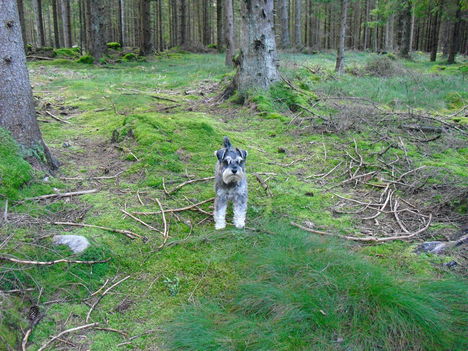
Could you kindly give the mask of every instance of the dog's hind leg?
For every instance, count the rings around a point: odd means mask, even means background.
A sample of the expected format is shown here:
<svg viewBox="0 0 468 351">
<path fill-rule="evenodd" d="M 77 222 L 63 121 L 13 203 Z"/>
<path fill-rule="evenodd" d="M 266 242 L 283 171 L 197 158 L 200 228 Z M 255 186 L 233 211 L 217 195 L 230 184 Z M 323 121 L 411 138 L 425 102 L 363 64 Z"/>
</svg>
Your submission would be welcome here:
<svg viewBox="0 0 468 351">
<path fill-rule="evenodd" d="M 226 227 L 226 223 L 225 216 L 226 218 L 227 201 L 227 197 L 225 196 L 220 196 L 218 195 L 215 200 L 214 213 L 215 229 L 220 230 L 218 229 L 222 229 Z"/>
</svg>

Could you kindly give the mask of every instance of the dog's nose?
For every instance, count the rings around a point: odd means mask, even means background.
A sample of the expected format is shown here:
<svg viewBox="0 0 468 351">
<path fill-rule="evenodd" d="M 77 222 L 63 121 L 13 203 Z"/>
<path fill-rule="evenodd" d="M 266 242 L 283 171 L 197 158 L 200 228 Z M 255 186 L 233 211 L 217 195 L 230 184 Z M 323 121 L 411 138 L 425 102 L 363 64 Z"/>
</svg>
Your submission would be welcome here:
<svg viewBox="0 0 468 351">
<path fill-rule="evenodd" d="M 236 174 L 237 172 L 237 168 L 233 168 L 232 171 L 233 174 Z"/>
</svg>

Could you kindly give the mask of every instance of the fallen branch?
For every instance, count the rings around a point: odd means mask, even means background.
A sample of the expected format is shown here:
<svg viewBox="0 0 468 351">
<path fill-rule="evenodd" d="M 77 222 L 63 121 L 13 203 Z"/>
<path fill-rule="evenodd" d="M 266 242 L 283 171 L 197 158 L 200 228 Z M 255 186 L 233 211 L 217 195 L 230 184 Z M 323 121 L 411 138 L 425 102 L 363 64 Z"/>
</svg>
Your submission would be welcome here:
<svg viewBox="0 0 468 351">
<path fill-rule="evenodd" d="M 126 338 L 128 337 L 128 334 L 125 332 L 124 331 L 112 328 L 104 327 L 96 327 L 95 330 L 99 330 L 112 332 L 120 334 Z"/>
<path fill-rule="evenodd" d="M 95 322 L 97 323 L 88 324 L 73 328 L 68 329 L 64 331 L 53 337 L 41 346 L 37 351 L 42 351 L 46 349 L 51 343 L 58 339 L 62 336 L 66 334 L 80 330 L 91 328 L 93 328 L 99 325 L 99 323 Z"/>
<path fill-rule="evenodd" d="M 58 193 L 45 195 L 29 198 L 19 201 L 20 202 L 27 201 L 42 200 L 46 199 L 55 198 L 69 197 L 79 195 L 83 195 L 97 192 L 99 190 L 97 189 L 90 189 L 92 190 L 87 190 L 72 192 L 62 193 Z"/>
<path fill-rule="evenodd" d="M 76 226 L 79 227 L 86 227 L 99 229 L 107 231 L 119 233 L 123 234 L 132 239 L 139 238 L 145 241 L 148 240 L 143 236 L 131 231 L 112 228 L 101 226 L 89 224 L 80 223 L 68 222 L 51 222 L 51 224 L 58 225 Z"/>
<path fill-rule="evenodd" d="M 190 210 L 196 208 L 201 205 L 209 202 L 213 202 L 215 198 L 209 198 L 211 199 L 204 200 L 200 202 L 184 207 L 171 209 L 165 209 L 163 213 L 183 212 L 182 211 Z M 155 211 L 151 212 L 133 212 L 133 214 L 138 215 L 154 215 L 159 214 L 162 212 L 160 211 Z"/>
<path fill-rule="evenodd" d="M 108 262 L 111 258 L 108 258 L 104 260 L 92 261 L 86 261 L 74 260 L 62 259 L 51 261 L 36 261 L 22 260 L 8 257 L 0 256 L 0 261 L 7 261 L 15 263 L 25 264 L 36 265 L 52 265 L 60 263 L 66 263 L 87 264 L 93 264 L 104 263 Z"/>
<path fill-rule="evenodd" d="M 153 231 L 154 231 L 158 232 L 162 234 L 164 233 L 154 227 L 148 224 L 137 217 L 133 215 L 125 210 L 121 209 L 121 213 L 122 212 L 129 217 Z"/>
<path fill-rule="evenodd" d="M 272 195 L 272 194 L 269 188 L 268 184 L 265 183 L 258 174 L 254 173 L 254 175 L 264 190 L 267 195 L 267 196 L 271 197 Z"/>
<path fill-rule="evenodd" d="M 54 119 L 62 123 L 68 124 L 72 124 L 70 122 L 62 119 L 56 116 L 50 112 L 46 110 L 45 113 Z"/>
<path fill-rule="evenodd" d="M 116 178 L 125 171 L 121 171 L 112 176 L 105 176 L 87 177 L 60 177 L 60 179 L 65 180 L 95 180 L 108 179 L 112 179 Z"/>
<path fill-rule="evenodd" d="M 216 178 L 213 176 L 210 177 L 208 177 L 196 179 L 192 179 L 184 182 L 178 185 L 171 190 L 167 191 L 167 189 L 165 189 L 166 196 L 167 195 L 169 195 L 177 191 L 183 187 L 183 186 L 197 182 L 212 180 Z"/>
<path fill-rule="evenodd" d="M 164 226 L 163 235 L 163 243 L 156 249 L 162 249 L 165 245 L 169 237 L 169 235 L 167 223 L 165 215 L 164 210 L 160 201 L 157 198 L 155 199 L 158 204 L 160 208 L 163 222 Z"/>
<path fill-rule="evenodd" d="M 92 312 L 105 295 L 116 286 L 120 284 L 129 278 L 130 278 L 130 275 L 129 275 L 125 277 L 112 285 L 104 291 L 102 295 L 100 295 L 98 299 L 94 302 L 87 314 L 86 319 L 85 321 L 88 322 L 91 314 Z"/>
<path fill-rule="evenodd" d="M 30 59 L 30 58 L 42 60 L 54 60 L 54 58 L 47 57 L 35 55 L 28 55 L 27 58 Z"/>
<path fill-rule="evenodd" d="M 298 224 L 294 222 L 290 222 L 290 224 L 303 230 L 316 234 L 331 236 L 342 238 L 353 241 L 364 242 L 371 242 L 378 243 L 396 240 L 406 240 L 412 238 L 417 235 L 427 230 L 431 223 L 432 219 L 432 214 L 430 214 L 427 222 L 425 226 L 417 231 L 406 235 L 399 235 L 402 234 L 408 234 L 406 233 L 399 233 L 396 235 L 388 237 L 384 237 L 378 238 L 370 236 L 364 237 L 360 237 L 346 236 L 336 235 L 331 233 L 314 230 L 304 226 Z"/>
</svg>

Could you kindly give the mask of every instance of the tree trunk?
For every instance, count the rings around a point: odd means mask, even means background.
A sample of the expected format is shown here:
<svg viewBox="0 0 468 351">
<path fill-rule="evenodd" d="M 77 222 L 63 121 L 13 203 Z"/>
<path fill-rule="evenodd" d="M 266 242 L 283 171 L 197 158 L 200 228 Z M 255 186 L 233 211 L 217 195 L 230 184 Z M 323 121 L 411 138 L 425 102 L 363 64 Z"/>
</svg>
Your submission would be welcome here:
<svg viewBox="0 0 468 351">
<path fill-rule="evenodd" d="M 186 35 L 187 31 L 186 29 L 187 23 L 186 19 L 187 11 L 187 0 L 180 0 L 180 27 L 180 32 L 179 36 L 180 40 L 179 44 L 182 48 L 187 46 L 187 39 Z"/>
<path fill-rule="evenodd" d="M 52 6 L 53 18 L 54 38 L 54 46 L 57 48 L 61 47 L 60 46 L 60 37 L 59 32 L 57 3 L 58 0 L 52 0 Z"/>
<path fill-rule="evenodd" d="M 235 87 L 241 95 L 245 95 L 250 89 L 268 89 L 271 84 L 279 80 L 278 64 L 274 31 L 273 14 L 273 0 L 246 0 L 241 2 L 242 23 L 241 48 L 239 58 L 238 70 L 233 82 Z"/>
<path fill-rule="evenodd" d="M 346 32 L 347 16 L 348 4 L 349 0 L 341 0 L 341 12 L 340 27 L 339 42 L 337 51 L 337 55 L 335 71 L 341 75 L 344 71 L 344 60 L 345 40 Z"/>
<path fill-rule="evenodd" d="M 89 20 L 88 35 L 89 38 L 88 47 L 89 54 L 93 56 L 96 63 L 100 61 L 98 60 L 104 55 L 106 48 L 106 42 L 105 38 L 106 30 L 106 22 L 105 0 L 87 0 L 87 16 L 89 16 Z"/>
<path fill-rule="evenodd" d="M 222 52 L 223 50 L 224 43 L 223 24 L 223 9 L 222 5 L 223 1 L 221 0 L 216 0 L 216 6 L 217 32 L 217 48 L 218 52 Z"/>
<path fill-rule="evenodd" d="M 450 36 L 450 40 L 448 58 L 447 63 L 450 64 L 454 64 L 455 62 L 456 55 L 458 51 L 459 41 L 461 33 L 460 34 L 461 10 L 461 1 L 457 1 L 457 9 L 455 15 L 454 21 L 453 30 Z"/>
<path fill-rule="evenodd" d="M 42 0 L 33 0 L 32 2 L 35 19 L 35 26 L 37 38 L 36 45 L 40 47 L 41 47 L 45 46 L 44 29 L 43 25 L 42 10 Z M 13 1 L 14 0 L 10 0 L 6 2 Z"/>
<path fill-rule="evenodd" d="M 203 29 L 204 27 L 203 34 L 203 43 L 205 46 L 209 45 L 211 41 L 211 37 L 210 14 L 209 1 L 203 1 Z"/>
<path fill-rule="evenodd" d="M 21 27 L 21 31 L 23 43 L 26 49 L 26 41 L 27 43 L 26 36 L 26 25 L 24 15 L 24 7 L 23 0 L 17 0 L 18 11 L 19 15 L 19 19 Z"/>
<path fill-rule="evenodd" d="M 433 22 L 432 31 L 432 43 L 430 60 L 431 62 L 435 62 L 437 57 L 438 45 L 439 39 L 441 12 L 441 5 L 438 5 L 434 17 L 435 17 Z"/>
<path fill-rule="evenodd" d="M 291 47 L 291 43 L 289 33 L 289 0 L 281 0 L 280 9 L 280 17 L 281 39 L 281 45 L 282 49 Z"/>
<path fill-rule="evenodd" d="M 301 48 L 302 46 L 302 28 L 301 24 L 302 4 L 302 0 L 296 0 L 295 5 L 295 47 L 297 48 Z"/>
<path fill-rule="evenodd" d="M 55 169 L 58 165 L 43 142 L 35 114 L 34 103 L 26 63 L 26 59 L 22 37 L 16 1 L 1 1 L 0 6 L 0 48 L 2 55 L 0 59 L 0 81 L 4 84 L 0 84 L 0 127 L 9 131 L 21 147 L 24 155 L 28 155 L 28 160 L 36 165 L 44 165 L 49 169 Z"/>
<path fill-rule="evenodd" d="M 402 3 L 401 13 L 402 21 L 402 40 L 400 49 L 399 54 L 402 58 L 409 58 L 410 47 L 411 27 L 411 21 L 412 15 L 411 4 L 410 0 L 404 0 Z"/>
<path fill-rule="evenodd" d="M 154 49 L 153 46 L 151 32 L 151 28 L 150 15 L 151 17 L 150 8 L 150 0 L 140 0 L 141 28 L 141 32 L 140 36 L 142 40 L 140 42 L 140 51 L 143 56 L 146 56 L 152 54 Z"/>
<path fill-rule="evenodd" d="M 119 39 L 119 41 L 121 45 L 121 47 L 125 47 L 124 40 L 124 36 L 125 16 L 125 7 L 124 0 L 118 0 L 118 12 L 119 10 L 118 17 Z"/>
<path fill-rule="evenodd" d="M 61 0 L 61 6 L 62 20 L 63 30 L 64 46 L 67 47 L 71 47 L 72 45 L 71 29 L 70 12 L 70 0 Z"/>
<path fill-rule="evenodd" d="M 224 0 L 225 9 L 225 35 L 226 53 L 225 64 L 228 66 L 233 66 L 233 59 L 235 47 L 234 38 L 234 28 L 233 5 L 233 0 Z"/>
</svg>

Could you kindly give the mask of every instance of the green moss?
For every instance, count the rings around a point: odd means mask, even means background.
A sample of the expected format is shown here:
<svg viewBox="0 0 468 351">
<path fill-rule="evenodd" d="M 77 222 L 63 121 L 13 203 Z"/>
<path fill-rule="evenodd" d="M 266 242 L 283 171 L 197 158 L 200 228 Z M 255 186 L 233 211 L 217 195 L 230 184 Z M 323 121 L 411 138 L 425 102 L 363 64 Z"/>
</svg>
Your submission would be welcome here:
<svg viewBox="0 0 468 351">
<path fill-rule="evenodd" d="M 118 42 L 109 42 L 106 44 L 108 48 L 112 49 L 117 50 L 121 48 L 121 44 Z"/>
<path fill-rule="evenodd" d="M 125 62 L 131 62 L 138 61 L 139 57 L 139 56 L 133 53 L 127 53 L 122 57 L 122 61 Z"/>
<path fill-rule="evenodd" d="M 0 129 L 0 195 L 5 197 L 14 199 L 17 197 L 19 189 L 26 183 L 32 179 L 32 168 L 22 157 L 18 146 L 7 131 L 1 128 Z"/>
<path fill-rule="evenodd" d="M 55 51 L 56 56 L 61 57 L 65 57 L 69 58 L 76 59 L 80 57 L 80 48 L 61 48 L 53 50 Z"/>
<path fill-rule="evenodd" d="M 444 99 L 449 109 L 459 109 L 468 104 L 468 92 L 461 91 L 461 92 L 448 92 Z"/>
<path fill-rule="evenodd" d="M 86 64 L 93 64 L 95 60 L 93 56 L 89 55 L 85 55 L 83 56 L 82 56 L 76 61 L 77 63 Z"/>
</svg>

